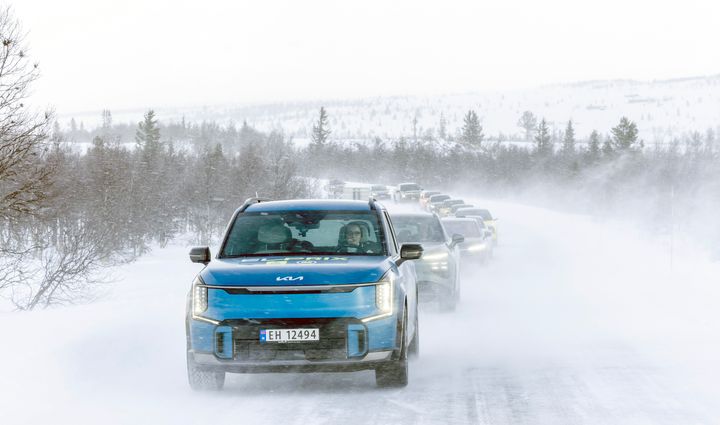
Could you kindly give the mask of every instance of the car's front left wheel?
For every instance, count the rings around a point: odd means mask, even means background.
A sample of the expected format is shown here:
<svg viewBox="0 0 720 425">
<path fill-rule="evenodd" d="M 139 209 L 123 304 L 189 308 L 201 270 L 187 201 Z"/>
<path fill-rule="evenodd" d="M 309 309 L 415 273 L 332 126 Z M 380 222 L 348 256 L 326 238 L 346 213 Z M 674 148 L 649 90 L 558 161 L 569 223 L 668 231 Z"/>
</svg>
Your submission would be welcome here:
<svg viewBox="0 0 720 425">
<path fill-rule="evenodd" d="M 376 385 L 380 387 L 389 388 L 395 387 L 395 388 L 408 386 L 408 369 L 407 336 L 407 307 L 404 313 L 401 327 L 399 331 L 400 351 L 398 359 L 390 363 L 379 366 L 375 369 Z"/>
<path fill-rule="evenodd" d="M 222 390 L 225 380 L 225 372 L 210 370 L 197 365 L 193 359 L 189 351 L 187 354 L 187 367 L 188 381 L 191 388 L 196 391 L 217 391 Z"/>
</svg>

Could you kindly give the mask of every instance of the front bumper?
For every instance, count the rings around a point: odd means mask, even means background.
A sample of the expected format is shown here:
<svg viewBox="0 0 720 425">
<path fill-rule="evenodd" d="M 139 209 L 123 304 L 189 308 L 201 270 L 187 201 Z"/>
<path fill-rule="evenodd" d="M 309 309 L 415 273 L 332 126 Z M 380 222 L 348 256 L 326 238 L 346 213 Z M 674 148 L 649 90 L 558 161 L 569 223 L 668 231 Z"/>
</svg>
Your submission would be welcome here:
<svg viewBox="0 0 720 425">
<path fill-rule="evenodd" d="M 403 202 L 417 202 L 419 199 L 419 193 L 401 193 L 397 198 L 398 201 Z"/>
<path fill-rule="evenodd" d="M 230 372 L 263 372 L 348 371 L 373 369 L 380 363 L 390 361 L 396 349 L 397 314 L 382 319 L 366 322 L 351 317 L 328 318 L 230 319 L 216 325 L 199 320 L 190 320 L 190 353 L 197 365 Z M 317 328 L 319 332 L 319 341 L 280 343 L 260 341 L 260 330 L 283 329 Z"/>
<path fill-rule="evenodd" d="M 193 360 L 196 364 L 208 369 L 236 373 L 262 373 L 285 372 L 348 372 L 374 369 L 381 365 L 393 360 L 394 351 L 378 351 L 369 353 L 362 358 L 351 361 L 309 361 L 304 359 L 290 360 L 276 360 L 265 362 L 247 362 L 229 361 L 218 359 L 213 353 L 191 352 Z"/>
</svg>

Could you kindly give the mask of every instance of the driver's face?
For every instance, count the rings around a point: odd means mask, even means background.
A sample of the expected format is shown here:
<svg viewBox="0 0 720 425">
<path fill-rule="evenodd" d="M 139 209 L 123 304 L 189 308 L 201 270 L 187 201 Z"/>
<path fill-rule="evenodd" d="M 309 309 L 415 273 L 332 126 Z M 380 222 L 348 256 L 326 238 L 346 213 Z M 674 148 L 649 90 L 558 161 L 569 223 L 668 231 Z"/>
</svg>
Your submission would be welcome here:
<svg viewBox="0 0 720 425">
<path fill-rule="evenodd" d="M 361 230 L 359 226 L 351 225 L 346 228 L 346 241 L 348 245 L 360 246 L 361 238 Z"/>
</svg>

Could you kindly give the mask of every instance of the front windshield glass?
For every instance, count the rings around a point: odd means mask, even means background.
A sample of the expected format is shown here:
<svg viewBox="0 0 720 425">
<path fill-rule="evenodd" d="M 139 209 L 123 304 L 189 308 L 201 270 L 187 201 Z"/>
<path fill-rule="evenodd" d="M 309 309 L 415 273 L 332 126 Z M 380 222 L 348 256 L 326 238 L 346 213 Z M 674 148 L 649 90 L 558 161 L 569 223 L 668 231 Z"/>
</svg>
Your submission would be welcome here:
<svg viewBox="0 0 720 425">
<path fill-rule="evenodd" d="M 450 196 L 448 195 L 434 195 L 430 197 L 429 200 L 432 203 L 437 203 L 450 199 Z"/>
<path fill-rule="evenodd" d="M 401 184 L 399 188 L 402 191 L 410 191 L 421 190 L 420 186 L 416 184 Z"/>
<path fill-rule="evenodd" d="M 436 217 L 430 216 L 425 217 L 411 216 L 392 216 L 392 223 L 397 235 L 399 243 L 424 242 L 443 242 L 445 239 L 441 225 Z"/>
<path fill-rule="evenodd" d="M 458 209 L 457 214 L 465 217 L 474 216 L 479 216 L 483 218 L 483 220 L 492 220 L 492 217 L 488 210 L 484 209 L 469 208 L 467 209 Z"/>
<path fill-rule="evenodd" d="M 238 215 L 231 228 L 221 252 L 220 258 L 247 256 L 332 255 L 336 254 L 386 256 L 384 231 L 375 212 L 367 211 L 314 211 L 251 212 Z"/>
<path fill-rule="evenodd" d="M 470 237 L 480 237 L 480 231 L 478 226 L 476 222 L 472 221 L 444 221 L 443 225 L 449 234 L 459 234 L 467 238 Z"/>
</svg>

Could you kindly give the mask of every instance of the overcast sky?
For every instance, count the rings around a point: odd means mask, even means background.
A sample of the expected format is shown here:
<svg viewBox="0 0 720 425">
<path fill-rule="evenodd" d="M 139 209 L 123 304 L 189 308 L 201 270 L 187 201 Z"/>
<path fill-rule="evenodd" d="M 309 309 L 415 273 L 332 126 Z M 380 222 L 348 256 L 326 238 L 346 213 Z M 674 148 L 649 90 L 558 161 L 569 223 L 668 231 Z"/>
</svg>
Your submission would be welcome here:
<svg viewBox="0 0 720 425">
<path fill-rule="evenodd" d="M 552 83 L 621 78 L 645 80 L 716 74 L 720 73 L 720 4 L 717 0 L 649 1 L 617 0 L 498 0 L 494 1 L 342 0 L 195 0 L 18 0 L 10 2 L 28 34 L 29 53 L 41 64 L 42 78 L 34 85 L 34 102 L 40 106 L 54 105 L 61 114 L 94 110 L 233 103 L 263 103 L 289 100 L 330 99 L 384 95 L 450 93 L 528 87 Z"/>
</svg>

